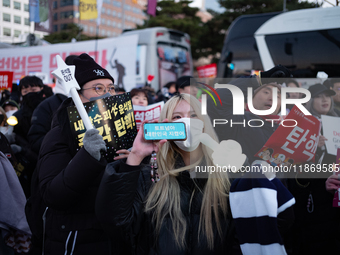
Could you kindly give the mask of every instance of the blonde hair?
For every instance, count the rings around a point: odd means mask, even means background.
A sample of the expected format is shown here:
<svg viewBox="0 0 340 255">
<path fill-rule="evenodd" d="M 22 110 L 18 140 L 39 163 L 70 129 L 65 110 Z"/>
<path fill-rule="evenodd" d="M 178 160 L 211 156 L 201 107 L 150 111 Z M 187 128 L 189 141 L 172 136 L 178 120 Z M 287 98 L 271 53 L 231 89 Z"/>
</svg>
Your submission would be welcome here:
<svg viewBox="0 0 340 255">
<path fill-rule="evenodd" d="M 158 171 L 160 176 L 160 180 L 152 186 L 147 197 L 145 212 L 153 211 L 153 220 L 156 224 L 156 233 L 159 234 L 164 218 L 169 214 L 172 224 L 176 243 L 180 248 L 184 249 L 186 245 L 185 240 L 185 235 L 187 227 L 186 221 L 181 208 L 181 200 L 180 187 L 176 178 L 180 172 L 191 169 L 203 161 L 209 166 L 213 165 L 211 149 L 201 144 L 203 155 L 198 161 L 188 166 L 175 169 L 175 157 L 176 153 L 181 154 L 179 148 L 172 142 L 165 143 L 157 154 Z M 226 218 L 228 211 L 228 196 L 230 187 L 230 183 L 227 174 L 214 172 L 216 173 L 209 174 L 207 182 L 203 190 L 199 191 L 203 193 L 203 198 L 200 213 L 199 229 L 198 236 L 202 232 L 205 236 L 210 249 L 214 249 L 214 243 L 213 218 L 215 223 L 220 237 L 222 238 L 222 231 L 220 221 L 220 213 L 222 212 L 224 218 Z M 174 110 L 178 104 L 183 100 L 190 104 L 193 109 L 200 120 L 204 121 L 204 132 L 211 136 L 214 140 L 218 141 L 216 134 L 208 116 L 201 115 L 201 110 L 200 102 L 195 98 L 188 94 L 182 94 L 171 98 L 164 106 L 161 112 L 159 120 L 167 119 L 171 121 Z"/>
<path fill-rule="evenodd" d="M 4 118 L 3 122 L 0 123 L 0 127 L 4 122 L 4 126 L 8 125 L 7 124 L 7 118 L 8 120 L 7 115 L 5 111 L 2 107 L 0 107 L 0 111 L 2 114 L 3 116 L 4 114 Z"/>
</svg>

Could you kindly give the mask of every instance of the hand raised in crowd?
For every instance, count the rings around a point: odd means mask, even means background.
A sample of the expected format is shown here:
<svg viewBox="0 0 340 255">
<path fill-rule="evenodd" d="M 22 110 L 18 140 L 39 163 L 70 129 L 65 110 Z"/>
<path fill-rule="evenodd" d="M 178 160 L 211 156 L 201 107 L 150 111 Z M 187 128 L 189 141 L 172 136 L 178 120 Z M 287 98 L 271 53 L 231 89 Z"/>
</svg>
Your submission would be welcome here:
<svg viewBox="0 0 340 255">
<path fill-rule="evenodd" d="M 321 134 L 319 140 L 318 145 L 319 149 L 320 148 L 324 146 L 325 145 L 325 141 L 329 140 L 328 139 L 322 135 Z"/>
<path fill-rule="evenodd" d="M 127 158 L 129 156 L 130 152 L 131 151 L 124 149 L 120 149 L 122 150 L 117 150 L 116 153 L 120 155 L 116 157 L 114 157 L 114 160 L 118 160 L 120 159 Z"/>
<path fill-rule="evenodd" d="M 332 175 L 329 177 L 328 178 L 325 183 L 326 189 L 328 192 L 333 193 L 340 187 L 340 175 L 335 174 L 337 175 Z"/>
<path fill-rule="evenodd" d="M 134 141 L 131 152 L 128 156 L 127 159 L 126 163 L 129 165 L 139 165 L 144 158 L 152 154 L 153 150 L 157 153 L 163 144 L 167 142 L 167 140 L 165 139 L 158 141 L 148 141 L 144 139 L 143 132 L 144 132 L 143 125 L 149 121 L 146 120 L 144 121 L 143 121 L 140 129 Z M 161 122 L 169 122 L 166 118 L 165 120 Z"/>
</svg>

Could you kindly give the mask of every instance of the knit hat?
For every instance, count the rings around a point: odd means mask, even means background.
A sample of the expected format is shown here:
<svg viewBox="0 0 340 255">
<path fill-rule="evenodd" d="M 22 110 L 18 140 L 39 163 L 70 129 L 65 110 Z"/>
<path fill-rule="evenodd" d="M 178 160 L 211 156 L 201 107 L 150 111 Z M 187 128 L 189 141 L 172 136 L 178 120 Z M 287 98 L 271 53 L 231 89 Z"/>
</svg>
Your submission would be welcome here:
<svg viewBox="0 0 340 255">
<path fill-rule="evenodd" d="M 269 84 L 264 84 L 261 86 L 255 89 L 254 92 L 253 96 L 257 95 L 255 94 L 257 93 L 262 89 L 268 86 L 270 86 L 277 87 L 280 92 L 281 92 L 281 85 L 277 83 L 267 83 Z"/>
<path fill-rule="evenodd" d="M 114 84 L 114 80 L 113 77 L 109 74 L 107 70 L 106 70 L 96 63 L 92 57 L 85 53 L 84 53 L 79 56 L 73 59 L 73 65 L 75 65 L 75 77 L 80 87 L 81 87 L 86 83 L 93 80 L 100 79 L 106 79 L 104 78 L 110 79 Z"/>
<path fill-rule="evenodd" d="M 11 99 L 10 99 L 6 101 L 2 104 L 2 106 L 0 107 L 4 108 L 8 105 L 10 105 L 18 108 L 19 110 L 20 108 L 17 102 Z"/>
</svg>

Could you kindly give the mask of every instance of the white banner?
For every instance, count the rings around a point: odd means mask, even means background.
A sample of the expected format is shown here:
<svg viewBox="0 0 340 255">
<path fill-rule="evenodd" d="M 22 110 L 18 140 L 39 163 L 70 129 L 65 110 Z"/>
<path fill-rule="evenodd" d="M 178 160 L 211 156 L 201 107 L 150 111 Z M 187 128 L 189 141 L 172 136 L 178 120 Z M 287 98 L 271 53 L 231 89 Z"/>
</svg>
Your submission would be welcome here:
<svg viewBox="0 0 340 255">
<path fill-rule="evenodd" d="M 334 117 L 323 115 L 321 115 L 323 131 L 323 136 L 327 139 L 329 140 L 325 141 L 326 147 L 328 153 L 333 155 L 337 155 L 337 149 L 340 148 L 340 118 L 338 117 Z"/>
<path fill-rule="evenodd" d="M 115 38 L 103 39 L 97 41 L 97 58 L 95 58 L 95 40 L 71 43 L 56 44 L 45 46 L 41 46 L 4 49 L 0 49 L 0 71 L 14 71 L 13 83 L 32 72 L 37 72 L 48 73 L 50 82 L 52 81 L 52 77 L 51 72 L 57 68 L 56 55 L 60 55 L 64 59 L 69 55 L 79 55 L 82 53 L 86 53 L 93 57 L 97 63 L 107 70 L 114 78 L 116 84 L 128 91 L 136 86 L 136 62 L 138 35 L 133 35 Z"/>
</svg>

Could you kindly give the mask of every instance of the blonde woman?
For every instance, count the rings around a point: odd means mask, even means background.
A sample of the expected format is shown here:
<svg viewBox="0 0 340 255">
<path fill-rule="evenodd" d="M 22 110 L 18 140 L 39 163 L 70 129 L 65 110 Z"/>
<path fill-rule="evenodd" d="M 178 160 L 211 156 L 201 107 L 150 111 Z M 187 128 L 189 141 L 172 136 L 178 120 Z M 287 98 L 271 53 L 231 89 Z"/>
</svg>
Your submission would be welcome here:
<svg viewBox="0 0 340 255">
<path fill-rule="evenodd" d="M 218 140 L 208 117 L 201 115 L 200 101 L 187 94 L 182 94 L 173 97 L 164 105 L 159 120 L 163 122 L 184 121 L 187 125 L 189 143 L 162 140 L 158 143 L 144 140 L 142 131 L 140 131 L 135 139 L 131 152 L 126 161 L 122 160 L 108 165 L 104 175 L 97 195 L 96 214 L 113 239 L 118 233 L 126 236 L 130 254 L 205 254 L 237 254 L 238 246 L 234 241 L 233 235 L 230 230 L 230 218 L 228 200 L 228 196 L 230 185 L 228 177 L 220 173 L 208 174 L 196 179 L 195 166 L 213 165 L 210 149 L 197 142 L 197 137 L 203 132 Z M 144 158 L 150 155 L 154 150 L 157 154 L 159 181 L 154 183 L 151 179 L 150 166 L 140 164 Z M 232 245 L 237 248 L 232 252 Z"/>
</svg>

